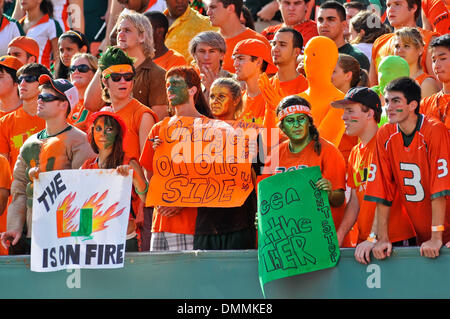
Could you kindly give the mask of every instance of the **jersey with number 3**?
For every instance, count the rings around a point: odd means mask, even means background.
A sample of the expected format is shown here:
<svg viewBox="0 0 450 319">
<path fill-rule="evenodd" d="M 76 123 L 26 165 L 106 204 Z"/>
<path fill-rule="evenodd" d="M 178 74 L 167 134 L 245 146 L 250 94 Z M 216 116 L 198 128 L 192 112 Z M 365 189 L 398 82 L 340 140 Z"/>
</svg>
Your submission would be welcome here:
<svg viewBox="0 0 450 319">
<path fill-rule="evenodd" d="M 448 165 L 449 161 L 449 133 L 443 124 L 433 119 L 420 115 L 419 129 L 415 131 L 413 139 L 409 146 L 404 146 L 402 133 L 397 124 L 386 124 L 378 131 L 376 151 L 369 175 L 365 200 L 377 202 L 390 206 L 397 191 L 398 191 L 415 229 L 419 243 L 429 240 L 431 236 L 431 221 L 432 215 L 431 200 L 443 196 L 447 196 L 445 228 L 443 239 L 445 244 L 450 238 L 450 178 Z"/>
</svg>

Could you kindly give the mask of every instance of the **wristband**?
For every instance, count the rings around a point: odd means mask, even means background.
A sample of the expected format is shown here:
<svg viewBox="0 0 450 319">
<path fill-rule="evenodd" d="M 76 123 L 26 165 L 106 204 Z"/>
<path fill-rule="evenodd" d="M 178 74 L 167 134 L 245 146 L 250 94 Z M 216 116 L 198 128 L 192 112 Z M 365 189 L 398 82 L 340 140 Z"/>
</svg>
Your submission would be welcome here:
<svg viewBox="0 0 450 319">
<path fill-rule="evenodd" d="M 370 242 L 375 243 L 377 242 L 377 235 L 375 233 L 371 233 L 367 238 L 366 240 Z"/>
<path fill-rule="evenodd" d="M 444 231 L 444 225 L 439 225 L 437 226 L 431 226 L 431 231 L 433 232 L 437 232 Z"/>
<path fill-rule="evenodd" d="M 149 184 L 150 183 L 146 182 L 146 186 L 144 190 L 141 192 L 140 193 L 135 186 L 134 189 L 135 187 L 135 191 L 138 195 L 142 195 L 145 194 L 148 190 Z"/>
</svg>

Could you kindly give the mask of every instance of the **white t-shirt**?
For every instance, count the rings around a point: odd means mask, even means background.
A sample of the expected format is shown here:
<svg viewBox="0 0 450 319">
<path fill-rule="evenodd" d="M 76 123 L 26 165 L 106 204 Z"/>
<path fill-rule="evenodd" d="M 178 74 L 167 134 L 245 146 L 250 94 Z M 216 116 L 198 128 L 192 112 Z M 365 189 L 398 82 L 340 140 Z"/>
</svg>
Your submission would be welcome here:
<svg viewBox="0 0 450 319">
<path fill-rule="evenodd" d="M 25 35 L 20 25 L 16 20 L 12 19 L 5 15 L 0 15 L 1 22 L 0 23 L 0 56 L 7 55 L 8 45 L 13 38 L 20 36 Z"/>
</svg>

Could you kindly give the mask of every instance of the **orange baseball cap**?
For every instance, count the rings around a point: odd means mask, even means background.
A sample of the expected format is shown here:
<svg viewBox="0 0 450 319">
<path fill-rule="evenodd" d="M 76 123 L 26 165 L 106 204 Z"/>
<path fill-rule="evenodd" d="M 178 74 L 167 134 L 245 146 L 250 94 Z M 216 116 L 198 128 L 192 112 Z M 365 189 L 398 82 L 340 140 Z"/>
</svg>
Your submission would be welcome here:
<svg viewBox="0 0 450 319">
<path fill-rule="evenodd" d="M 0 65 L 13 69 L 17 71 L 19 68 L 23 66 L 23 64 L 20 60 L 13 56 L 6 55 L 1 57 L 0 58 Z"/>
<path fill-rule="evenodd" d="M 22 49 L 31 55 L 36 57 L 37 59 L 39 56 L 39 46 L 37 42 L 33 39 L 29 37 L 25 36 L 21 36 L 14 38 L 8 45 L 8 47 L 14 46 Z"/>
<path fill-rule="evenodd" d="M 233 51 L 233 55 L 241 54 L 253 56 L 260 57 L 269 64 L 266 70 L 266 74 L 273 74 L 277 72 L 278 68 L 274 65 L 273 60 L 271 54 L 271 48 L 266 45 L 265 43 L 258 39 L 250 38 L 241 41 L 237 43 Z"/>
</svg>

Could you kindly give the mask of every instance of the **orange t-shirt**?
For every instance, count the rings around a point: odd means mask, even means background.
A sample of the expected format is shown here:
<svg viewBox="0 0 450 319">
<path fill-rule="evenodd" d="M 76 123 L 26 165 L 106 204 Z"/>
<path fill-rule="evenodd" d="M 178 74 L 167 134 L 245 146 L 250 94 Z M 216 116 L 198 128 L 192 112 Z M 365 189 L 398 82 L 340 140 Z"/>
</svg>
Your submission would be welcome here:
<svg viewBox="0 0 450 319">
<path fill-rule="evenodd" d="M 300 153 L 292 153 L 289 149 L 289 139 L 283 142 L 273 149 L 270 158 L 267 162 L 264 173 L 269 172 L 276 174 L 312 166 L 319 166 L 323 178 L 329 179 L 332 184 L 332 189 L 336 190 L 340 189 L 345 190 L 346 186 L 346 172 L 344 159 L 341 153 L 334 145 L 322 138 L 319 138 L 322 148 L 319 156 L 314 150 L 314 141 L 311 141 Z M 331 207 L 332 216 L 336 229 L 338 229 L 343 217 L 345 210 L 345 203 L 338 207 Z"/>
<path fill-rule="evenodd" d="M 421 6 L 422 10 L 432 26 L 434 31 L 439 33 L 439 34 L 443 35 L 450 32 L 450 16 L 449 11 L 446 6 L 444 0 L 421 0 Z"/>
<path fill-rule="evenodd" d="M 150 113 L 157 123 L 158 119 L 157 115 L 148 107 L 141 103 L 137 100 L 133 98 L 126 106 L 119 110 L 115 112 L 125 123 L 127 127 L 127 132 L 124 139 L 123 144 L 123 148 L 126 154 L 131 158 L 139 158 L 141 153 L 140 150 L 139 134 L 139 130 L 142 118 L 145 113 Z"/>
<path fill-rule="evenodd" d="M 433 117 L 439 120 L 444 123 L 450 131 L 450 94 L 445 94 L 441 91 L 421 100 L 420 107 L 420 112 L 424 114 L 429 117 Z"/>
<path fill-rule="evenodd" d="M 263 125 L 264 116 L 266 107 L 266 103 L 264 99 L 262 94 L 257 95 L 256 97 L 252 97 L 248 96 L 247 91 L 244 91 L 242 96 L 243 106 L 242 112 L 240 114 L 238 120 L 242 120 L 246 122 L 254 123 Z"/>
<path fill-rule="evenodd" d="M 1 155 L 0 156 L 0 188 L 10 189 L 12 180 L 12 175 L 10 167 L 7 158 Z"/>
<path fill-rule="evenodd" d="M 371 232 L 374 217 L 375 213 L 376 203 L 363 200 L 366 190 L 368 174 L 376 146 L 376 137 L 373 137 L 368 144 L 364 146 L 360 143 L 355 146 L 349 156 L 347 175 L 347 183 L 349 187 L 355 190 L 359 204 L 359 212 L 357 221 L 358 231 L 358 243 L 365 241 Z M 390 212 L 389 223 L 389 237 L 392 242 L 404 240 L 415 237 L 415 234 L 409 218 L 401 203 L 399 196 L 395 196 Z"/>
<path fill-rule="evenodd" d="M 272 85 L 272 86 L 276 86 L 277 81 L 278 82 L 281 89 L 282 89 L 284 97 L 285 96 L 292 95 L 300 93 L 308 89 L 309 85 L 307 79 L 301 74 L 299 74 L 299 76 L 292 80 L 288 81 L 280 81 L 278 77 L 278 74 L 273 75 L 269 80 Z"/>
<path fill-rule="evenodd" d="M 305 47 L 307 43 L 311 38 L 319 35 L 317 29 L 317 25 L 315 21 L 310 20 L 303 22 L 291 27 L 301 33 L 303 40 L 303 47 Z M 262 31 L 261 34 L 265 36 L 269 41 L 273 39 L 276 32 L 280 29 L 286 25 L 282 24 L 279 24 L 277 25 L 269 26 Z"/>
<path fill-rule="evenodd" d="M 377 72 L 379 64 L 383 58 L 390 55 L 394 55 L 394 33 L 389 33 L 381 36 L 377 38 L 373 44 L 372 49 L 372 63 L 375 63 L 375 69 L 377 75 L 379 73 Z M 428 54 L 428 49 L 431 38 L 435 36 L 440 36 L 437 32 L 427 30 L 417 27 L 421 34 L 423 38 L 424 42 L 424 51 L 427 54 L 422 54 L 421 61 L 421 66 L 425 73 L 430 74 L 434 74 L 432 70 L 428 70 L 427 67 L 426 62 Z"/>
<path fill-rule="evenodd" d="M 182 55 L 176 51 L 171 49 L 169 49 L 165 54 L 157 58 L 154 58 L 153 61 L 155 63 L 167 71 L 171 68 L 177 66 L 182 66 L 187 65 L 187 63 L 183 55 Z"/>
<path fill-rule="evenodd" d="M 370 201 L 380 203 L 390 207 L 397 193 L 399 193 L 403 205 L 406 209 L 416 232 L 419 243 L 429 240 L 431 236 L 431 222 L 432 214 L 431 199 L 443 196 L 447 196 L 447 211 L 450 211 L 450 174 L 448 174 L 448 163 L 450 163 L 450 140 L 448 131 L 442 122 L 419 115 L 418 127 L 409 146 L 404 146 L 402 133 L 397 124 L 386 124 L 379 129 L 376 139 L 376 149 L 368 180 L 366 193 L 364 199 Z M 450 215 L 446 214 L 443 238 L 444 244 L 450 240 Z"/>
<path fill-rule="evenodd" d="M 14 169 L 14 166 L 20 151 L 20 149 L 27 138 L 45 128 L 45 121 L 37 116 L 32 116 L 25 112 L 21 106 L 18 109 L 6 115 L 0 119 L 0 153 L 9 154 L 9 158 L 11 173 Z"/>
<path fill-rule="evenodd" d="M 223 69 L 232 73 L 235 73 L 235 69 L 233 65 L 233 61 L 232 56 L 234 49 L 237 43 L 243 40 L 251 38 L 258 39 L 266 43 L 270 51 L 271 46 L 268 40 L 262 35 L 251 29 L 246 28 L 246 30 L 240 34 L 234 37 L 225 39 L 226 45 L 226 52 L 224 56 L 223 61 L 222 67 Z"/>
<path fill-rule="evenodd" d="M 88 119 L 91 114 L 91 112 L 84 107 L 84 99 L 80 99 L 79 101 L 71 111 L 68 117 L 67 118 L 67 122 L 72 125 L 78 128 L 84 132 L 87 133 L 88 127 Z"/>
<path fill-rule="evenodd" d="M 154 208 L 152 224 L 152 232 L 169 232 L 173 233 L 194 235 L 197 215 L 197 208 L 193 207 L 184 207 L 180 213 L 174 216 L 170 217 L 160 215 L 157 208 Z M 140 158 L 140 165 L 150 173 L 154 171 L 153 169 L 154 155 L 153 142 L 149 140 L 159 135 L 159 132 L 163 123 L 165 123 L 171 118 L 166 118 L 166 119 L 155 124 L 149 134 Z M 148 194 L 152 191 L 150 188 Z"/>
</svg>

